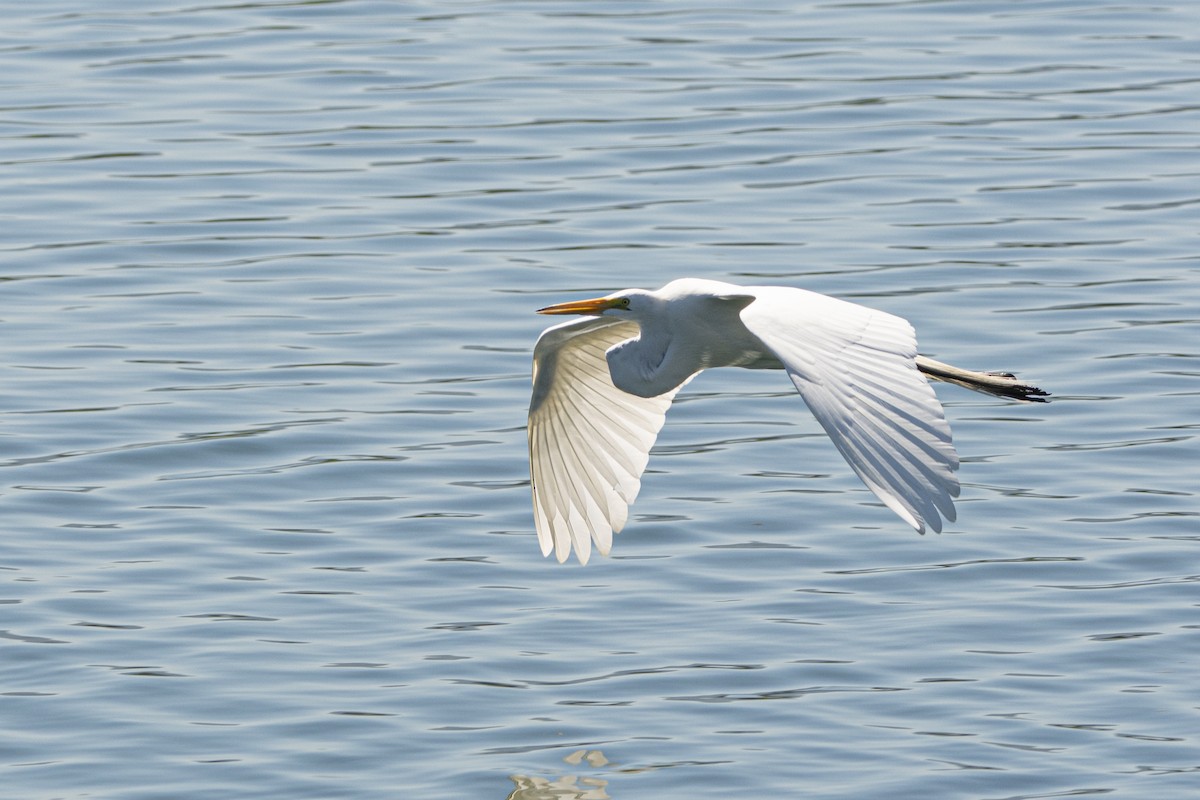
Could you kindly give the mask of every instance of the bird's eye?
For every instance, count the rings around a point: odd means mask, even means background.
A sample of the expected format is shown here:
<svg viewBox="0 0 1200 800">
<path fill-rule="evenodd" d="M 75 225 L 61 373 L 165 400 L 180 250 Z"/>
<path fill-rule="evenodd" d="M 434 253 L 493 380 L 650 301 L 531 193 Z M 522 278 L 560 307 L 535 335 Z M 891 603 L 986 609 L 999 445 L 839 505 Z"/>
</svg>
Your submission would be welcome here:
<svg viewBox="0 0 1200 800">
<path fill-rule="evenodd" d="M 618 306 L 621 308 L 628 309 L 630 306 L 630 298 L 621 298 L 618 303 Z"/>
</svg>

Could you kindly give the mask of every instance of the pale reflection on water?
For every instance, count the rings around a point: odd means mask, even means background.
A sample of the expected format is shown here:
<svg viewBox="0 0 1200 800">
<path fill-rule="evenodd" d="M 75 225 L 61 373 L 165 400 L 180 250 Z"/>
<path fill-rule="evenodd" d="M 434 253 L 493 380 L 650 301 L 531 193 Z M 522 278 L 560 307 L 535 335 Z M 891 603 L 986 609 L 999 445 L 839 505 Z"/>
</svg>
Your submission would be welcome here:
<svg viewBox="0 0 1200 800">
<path fill-rule="evenodd" d="M 607 792 L 608 781 L 599 778 L 568 775 L 553 779 L 516 775 L 510 776 L 515 787 L 506 800 L 550 800 L 555 797 L 564 800 L 610 800 L 610 796 Z M 600 750 L 579 750 L 563 758 L 564 762 L 572 766 L 586 765 L 594 768 L 603 767 L 610 763 Z"/>
</svg>

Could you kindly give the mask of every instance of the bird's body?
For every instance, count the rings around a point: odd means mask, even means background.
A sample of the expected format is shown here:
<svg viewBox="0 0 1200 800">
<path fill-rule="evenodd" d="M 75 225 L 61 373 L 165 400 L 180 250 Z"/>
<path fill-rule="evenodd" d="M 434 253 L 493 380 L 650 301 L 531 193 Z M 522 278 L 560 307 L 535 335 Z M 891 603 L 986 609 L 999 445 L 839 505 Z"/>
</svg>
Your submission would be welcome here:
<svg viewBox="0 0 1200 800">
<path fill-rule="evenodd" d="M 580 561 L 587 563 L 593 541 L 603 555 L 609 552 L 613 534 L 624 526 L 651 449 L 675 393 L 700 370 L 717 367 L 783 368 L 845 459 L 876 496 L 918 531 L 941 529 L 942 517 L 954 521 L 958 460 L 941 406 L 923 374 L 1005 396 L 1036 400 L 1042 391 L 1016 382 L 1010 374 L 967 371 L 917 356 L 914 329 L 900 317 L 798 288 L 737 285 L 702 279 L 679 279 L 657 291 L 627 290 L 600 298 L 542 308 L 541 313 L 587 315 L 545 330 L 536 344 L 528 428 L 535 520 L 542 551 L 564 561 L 573 547 Z"/>
</svg>

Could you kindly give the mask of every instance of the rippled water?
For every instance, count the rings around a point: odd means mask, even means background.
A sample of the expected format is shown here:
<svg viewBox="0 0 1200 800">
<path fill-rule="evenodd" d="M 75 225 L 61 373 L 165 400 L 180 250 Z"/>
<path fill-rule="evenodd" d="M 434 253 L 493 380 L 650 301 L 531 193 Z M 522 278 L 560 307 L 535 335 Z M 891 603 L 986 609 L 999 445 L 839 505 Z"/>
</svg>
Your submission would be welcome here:
<svg viewBox="0 0 1200 800">
<path fill-rule="evenodd" d="M 995 2 L 798 3 L 294 2 L 194 5 L 160 2 L 6 4 L 0 44 L 0 332 L 0 500 L 6 531 L 0 542 L 0 774 L 12 798 L 632 798 L 637 797 L 1194 798 L 1200 790 L 1198 401 L 1199 8 L 1191 3 Z M 959 521 L 940 536 L 916 537 L 857 483 L 779 373 L 711 374 L 692 383 L 668 419 L 631 522 L 608 559 L 562 566 L 538 556 L 529 505 L 523 429 L 537 306 L 626 286 L 657 286 L 683 275 L 806 286 L 909 317 L 927 354 L 969 366 L 1014 369 L 1056 393 L 1049 406 L 1018 405 L 939 386 L 963 461 Z"/>
</svg>

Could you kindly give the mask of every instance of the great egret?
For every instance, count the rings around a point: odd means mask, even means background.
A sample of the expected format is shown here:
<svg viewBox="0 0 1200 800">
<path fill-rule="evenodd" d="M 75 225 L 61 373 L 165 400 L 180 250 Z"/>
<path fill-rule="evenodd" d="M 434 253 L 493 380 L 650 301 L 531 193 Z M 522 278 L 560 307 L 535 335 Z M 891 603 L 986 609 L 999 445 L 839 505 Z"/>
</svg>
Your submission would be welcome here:
<svg viewBox="0 0 1200 800">
<path fill-rule="evenodd" d="M 880 500 L 915 529 L 941 531 L 942 517 L 953 522 L 959 461 L 941 405 L 923 375 L 997 395 L 1038 401 L 1047 393 L 1017 381 L 1011 374 L 963 370 L 917 355 L 913 326 L 897 316 L 798 288 L 771 286 L 741 286 L 711 280 L 679 279 L 656 291 L 630 289 L 593 299 L 550 305 L 537 313 L 585 315 L 544 330 L 535 345 L 528 433 L 535 524 L 543 556 L 553 550 L 561 563 L 573 548 L 580 562 L 587 564 L 592 544 L 607 556 L 615 533 L 624 526 L 650 452 L 672 400 L 681 387 L 702 369 L 726 366 L 785 369 L 799 393 L 849 465 Z"/>
</svg>

